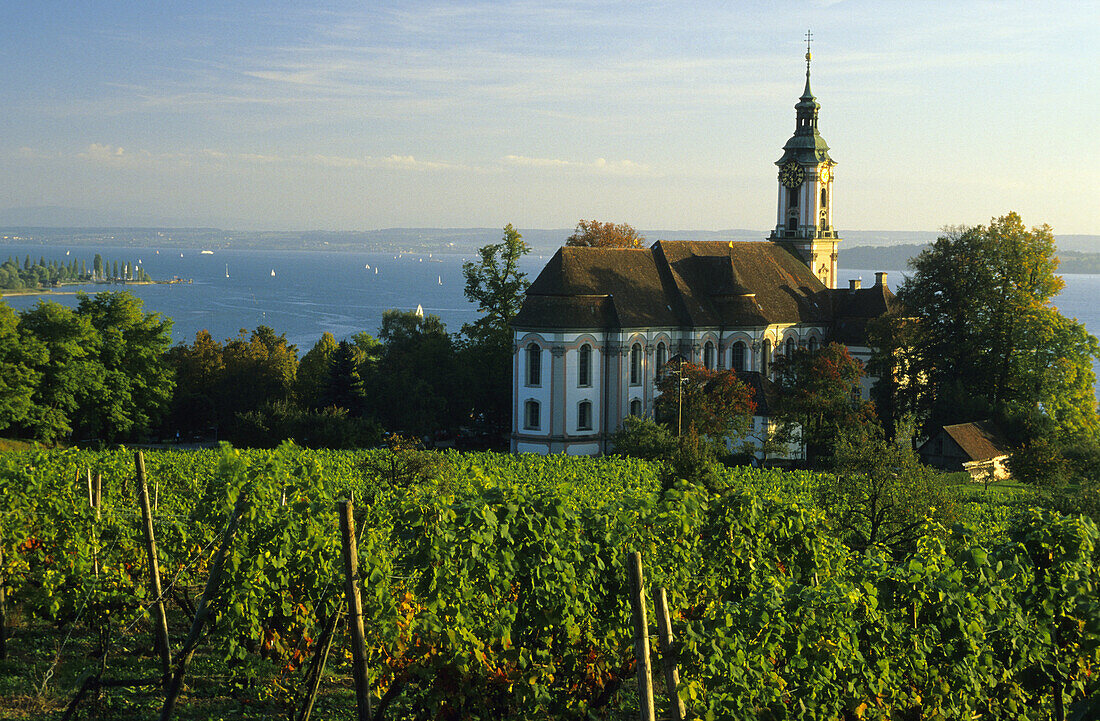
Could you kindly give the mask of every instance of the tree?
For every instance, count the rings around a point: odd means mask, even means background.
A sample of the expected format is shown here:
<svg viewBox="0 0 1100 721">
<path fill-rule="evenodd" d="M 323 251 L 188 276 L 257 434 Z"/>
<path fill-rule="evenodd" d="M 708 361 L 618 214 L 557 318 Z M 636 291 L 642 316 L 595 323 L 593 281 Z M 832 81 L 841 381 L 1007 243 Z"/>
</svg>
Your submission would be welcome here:
<svg viewBox="0 0 1100 721">
<path fill-rule="evenodd" d="M 1055 240 L 1049 226 L 1027 229 L 1017 214 L 1010 213 L 983 226 L 950 229 L 910 263 L 914 271 L 898 291 L 898 300 L 915 320 L 912 342 L 913 375 L 925 382 L 918 406 L 931 427 L 993 415 L 1004 418 L 1039 410 L 1053 418 L 1055 434 L 1098 433 L 1092 360 L 1100 356 L 1100 347 L 1079 322 L 1064 318 L 1050 302 L 1065 284 L 1056 274 Z"/>
<path fill-rule="evenodd" d="M 333 356 L 337 348 L 337 343 L 332 333 L 325 332 L 309 351 L 300 360 L 296 378 L 296 395 L 302 405 L 307 408 L 321 408 L 324 404 L 323 396 L 331 381 Z"/>
<path fill-rule="evenodd" d="M 345 340 L 339 343 L 332 355 L 329 376 L 322 396 L 325 406 L 345 409 L 354 416 L 362 415 L 365 399 L 365 386 L 360 372 L 366 355 L 355 343 Z"/>
<path fill-rule="evenodd" d="M 20 336 L 17 316 L 7 304 L 0 300 L 0 431 L 23 422 L 31 412 L 33 396 L 41 375 L 35 368 L 42 365 L 46 356 L 45 348 L 39 342 L 29 342 Z"/>
<path fill-rule="evenodd" d="M 257 410 L 268 403 L 287 401 L 292 398 L 298 365 L 296 346 L 287 342 L 284 334 L 278 335 L 269 327 L 260 325 L 248 336 L 243 328 L 237 338 L 225 342 L 222 355 L 225 369 L 219 393 L 219 420 L 222 427 L 230 427 L 237 414 Z"/>
<path fill-rule="evenodd" d="M 779 394 L 775 413 L 782 423 L 796 427 L 797 431 L 787 433 L 791 438 L 800 438 L 807 460 L 818 465 L 828 465 L 835 456 L 838 443 L 844 440 L 855 443 L 866 437 L 868 425 L 873 417 L 873 408 L 867 403 L 860 401 L 857 395 L 863 375 L 862 368 L 858 361 L 852 358 L 845 346 L 830 342 L 814 352 L 799 348 L 790 355 L 777 357 L 774 364 L 775 384 Z"/>
<path fill-rule="evenodd" d="M 522 239 L 522 235 L 509 224 L 505 226 L 501 243 L 482 246 L 478 251 L 479 261 L 463 263 L 463 272 L 465 283 L 464 293 L 467 299 L 477 304 L 478 310 L 484 315 L 473 324 L 464 327 L 462 331 L 468 335 L 509 330 L 509 325 L 519 311 L 529 284 L 524 273 L 519 271 L 519 261 L 531 249 Z"/>
<path fill-rule="evenodd" d="M 384 311 L 379 336 L 383 344 L 382 354 L 375 370 L 365 379 L 367 415 L 374 417 L 389 431 L 423 437 L 457 424 L 455 395 L 457 386 L 454 346 L 442 322 L 437 315 L 422 316 L 416 313 L 390 309 Z"/>
<path fill-rule="evenodd" d="M 465 297 L 476 304 L 483 315 L 476 321 L 463 326 L 458 351 L 464 397 L 458 400 L 465 413 L 498 435 L 507 431 L 511 423 L 512 345 L 513 341 L 510 323 L 520 310 L 529 283 L 518 267 L 521 259 L 530 249 L 510 223 L 505 227 L 501 243 L 486 245 L 478 250 L 480 261 L 463 263 L 463 272 L 466 280 Z"/>
<path fill-rule="evenodd" d="M 81 408 L 78 420 L 81 431 L 91 437 L 112 442 L 127 438 L 141 437 L 155 427 L 170 406 L 175 380 L 164 356 L 171 344 L 172 320 L 156 313 L 144 314 L 142 300 L 127 292 L 108 292 L 90 296 L 80 294 L 76 314 L 87 319 L 98 334 L 98 359 L 103 375 L 103 389 L 97 401 Z"/>
<path fill-rule="evenodd" d="M 208 330 L 197 331 L 193 345 L 181 343 L 171 348 L 166 355 L 166 361 L 173 370 L 176 378 L 176 388 L 170 416 L 170 428 L 176 432 L 191 433 L 203 433 L 218 426 L 219 406 L 223 403 L 220 395 L 225 373 L 222 345 L 213 339 Z"/>
<path fill-rule="evenodd" d="M 39 302 L 36 306 L 20 315 L 19 330 L 21 341 L 25 346 L 39 348 L 32 370 L 39 376 L 31 401 L 31 407 L 23 420 L 16 427 L 29 437 L 52 443 L 72 433 L 81 409 L 98 403 L 104 391 L 104 370 L 98 359 L 99 337 L 87 316 L 79 316 L 74 310 L 53 302 Z"/>
<path fill-rule="evenodd" d="M 885 546 L 899 556 L 910 550 L 920 535 L 928 518 L 949 527 L 955 516 L 955 500 L 944 476 L 921 464 L 907 439 L 899 443 L 886 441 L 880 434 L 856 443 L 842 442 L 837 451 L 836 473 L 825 476 L 815 491 L 817 503 L 835 525 L 841 538 L 853 551 L 862 552 L 875 545 Z"/>
<path fill-rule="evenodd" d="M 733 370 L 716 371 L 697 364 L 682 363 L 677 370 L 664 373 L 656 380 L 656 387 L 660 394 L 656 399 L 657 415 L 678 430 L 679 435 L 702 436 L 717 441 L 742 435 L 755 408 L 752 389 L 740 381 Z"/>
<path fill-rule="evenodd" d="M 639 248 L 645 240 L 644 236 L 639 235 L 633 227 L 625 223 L 618 224 L 583 219 L 578 221 L 575 231 L 566 241 L 566 246 L 579 247 L 625 248 Z"/>
</svg>

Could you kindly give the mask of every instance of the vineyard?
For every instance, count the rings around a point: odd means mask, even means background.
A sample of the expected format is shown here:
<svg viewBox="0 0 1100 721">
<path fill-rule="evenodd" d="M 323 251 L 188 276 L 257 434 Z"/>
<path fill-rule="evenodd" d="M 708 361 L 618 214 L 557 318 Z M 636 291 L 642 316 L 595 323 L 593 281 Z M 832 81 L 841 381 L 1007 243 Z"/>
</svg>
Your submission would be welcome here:
<svg viewBox="0 0 1100 721">
<path fill-rule="evenodd" d="M 654 587 L 666 588 L 681 697 L 689 717 L 713 719 L 1086 719 L 1100 659 L 1097 527 L 1089 520 L 1016 505 L 965 504 L 964 522 L 947 529 L 929 521 L 906 554 L 849 551 L 812 500 L 815 474 L 737 468 L 725 471 L 728 489 L 715 494 L 683 484 L 661 494 L 657 465 L 637 460 L 469 454 L 424 454 L 408 464 L 387 451 L 307 451 L 288 444 L 274 451 L 147 451 L 144 464 L 162 593 L 153 598 L 135 454 L 125 451 L 13 451 L 0 455 L 0 603 L 9 636 L 0 648 L 0 716 L 7 718 L 153 718 L 164 708 L 168 676 L 178 674 L 182 690 L 174 718 L 302 718 L 311 702 L 315 719 L 356 718 L 355 668 L 348 628 L 338 500 L 351 499 L 371 707 L 375 719 L 637 719 L 639 698 L 626 557 L 640 551 L 652 619 Z M 158 599 L 165 609 L 172 671 L 165 675 L 166 649 L 157 647 Z M 653 665 L 659 717 L 672 714 L 657 663 Z"/>
</svg>

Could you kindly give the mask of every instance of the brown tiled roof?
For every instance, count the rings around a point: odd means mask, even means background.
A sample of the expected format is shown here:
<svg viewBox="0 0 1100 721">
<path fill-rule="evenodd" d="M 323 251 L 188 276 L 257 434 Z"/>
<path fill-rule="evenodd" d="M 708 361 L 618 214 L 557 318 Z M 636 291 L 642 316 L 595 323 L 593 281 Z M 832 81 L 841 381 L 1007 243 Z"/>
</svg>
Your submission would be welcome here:
<svg viewBox="0 0 1100 721">
<path fill-rule="evenodd" d="M 980 421 L 944 426 L 942 430 L 969 456 L 972 461 L 984 461 L 1003 456 L 1009 453 L 1010 446 L 1001 434 L 998 428 L 989 421 Z"/>
<path fill-rule="evenodd" d="M 802 322 L 827 323 L 833 318 L 829 292 L 801 261 L 773 242 L 659 241 L 648 249 L 560 248 L 529 288 L 526 301 L 512 325 L 517 328 L 542 328 L 691 326 L 740 327 Z M 611 305 L 585 314 L 579 310 L 584 303 L 596 304 L 596 298 L 608 298 Z M 573 297 L 572 304 L 551 299 Z M 601 325 L 580 326 L 583 320 Z"/>
<path fill-rule="evenodd" d="M 776 405 L 779 395 L 778 387 L 773 382 L 758 371 L 746 371 L 736 373 L 738 379 L 750 387 L 753 392 L 753 400 L 756 405 L 754 415 L 761 416 L 769 416 Z"/>
</svg>

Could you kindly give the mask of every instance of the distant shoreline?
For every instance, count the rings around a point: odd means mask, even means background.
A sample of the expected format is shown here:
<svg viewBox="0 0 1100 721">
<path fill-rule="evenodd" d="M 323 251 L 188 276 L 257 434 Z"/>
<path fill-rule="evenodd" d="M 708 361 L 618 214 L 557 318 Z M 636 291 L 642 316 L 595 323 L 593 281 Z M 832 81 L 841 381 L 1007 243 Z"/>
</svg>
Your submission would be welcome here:
<svg viewBox="0 0 1100 721">
<path fill-rule="evenodd" d="M 52 288 L 47 288 L 31 289 L 24 288 L 20 289 L 0 289 L 0 298 L 10 296 L 14 297 L 19 296 L 50 295 L 74 295 L 87 291 L 79 290 L 59 290 Z M 129 286 L 163 284 L 173 284 L 168 281 L 129 281 L 117 283 L 72 283 L 63 285 L 89 285 L 120 286 L 124 287 Z"/>
</svg>

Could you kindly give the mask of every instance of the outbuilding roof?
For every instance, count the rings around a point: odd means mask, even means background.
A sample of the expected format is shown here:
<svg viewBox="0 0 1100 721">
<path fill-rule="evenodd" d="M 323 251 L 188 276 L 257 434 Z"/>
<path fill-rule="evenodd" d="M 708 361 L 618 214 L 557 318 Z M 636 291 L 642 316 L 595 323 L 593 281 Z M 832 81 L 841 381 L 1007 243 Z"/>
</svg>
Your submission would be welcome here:
<svg viewBox="0 0 1100 721">
<path fill-rule="evenodd" d="M 1007 455 L 1011 447 L 996 426 L 991 421 L 978 421 L 944 426 L 942 430 L 969 456 L 971 461 L 986 461 Z"/>
</svg>

